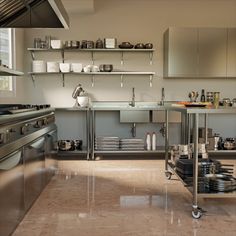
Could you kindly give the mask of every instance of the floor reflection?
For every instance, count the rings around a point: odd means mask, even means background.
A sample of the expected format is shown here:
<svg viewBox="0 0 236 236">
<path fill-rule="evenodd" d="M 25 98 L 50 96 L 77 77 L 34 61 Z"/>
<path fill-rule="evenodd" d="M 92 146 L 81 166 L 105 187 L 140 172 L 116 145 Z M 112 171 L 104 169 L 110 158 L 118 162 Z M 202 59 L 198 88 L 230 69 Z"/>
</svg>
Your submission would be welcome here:
<svg viewBox="0 0 236 236">
<path fill-rule="evenodd" d="M 236 229 L 236 203 L 235 199 L 207 200 L 201 200 L 200 205 L 208 212 L 199 220 L 194 220 L 191 216 L 191 207 L 192 197 L 179 181 L 175 177 L 170 181 L 165 179 L 164 172 L 164 162 L 159 160 L 135 161 L 124 161 L 98 161 L 94 162 L 76 161 L 61 161 L 56 175 L 48 185 L 13 235 L 16 236 L 59 236 L 63 235 L 74 236 L 120 236 L 124 235 L 141 236 L 170 236 L 174 235 L 179 236 L 216 236 L 218 235 L 231 236 L 235 235 Z"/>
</svg>

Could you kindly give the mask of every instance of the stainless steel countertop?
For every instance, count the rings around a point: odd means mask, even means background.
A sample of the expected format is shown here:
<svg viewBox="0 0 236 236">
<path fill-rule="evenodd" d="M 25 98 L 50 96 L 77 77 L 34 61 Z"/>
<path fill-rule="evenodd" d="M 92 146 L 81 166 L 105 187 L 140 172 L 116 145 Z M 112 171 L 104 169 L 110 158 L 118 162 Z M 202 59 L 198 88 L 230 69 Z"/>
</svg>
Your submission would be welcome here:
<svg viewBox="0 0 236 236">
<path fill-rule="evenodd" d="M 0 115 L 0 125 L 13 122 L 14 121 L 24 120 L 27 119 L 32 118 L 46 114 L 48 114 L 53 112 L 56 110 L 53 108 L 48 108 L 39 110 L 25 112 L 14 114 L 4 115 Z"/>
</svg>

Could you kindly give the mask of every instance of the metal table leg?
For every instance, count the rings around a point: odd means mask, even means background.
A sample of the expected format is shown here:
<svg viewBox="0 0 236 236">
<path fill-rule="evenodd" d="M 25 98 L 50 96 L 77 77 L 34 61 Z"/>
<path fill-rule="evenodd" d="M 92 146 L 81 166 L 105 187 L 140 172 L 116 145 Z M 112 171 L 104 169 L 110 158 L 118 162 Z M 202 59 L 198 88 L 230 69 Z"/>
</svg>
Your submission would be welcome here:
<svg viewBox="0 0 236 236">
<path fill-rule="evenodd" d="M 193 165 L 193 205 L 192 216 L 197 219 L 201 217 L 202 213 L 201 209 L 198 206 L 198 139 L 199 135 L 198 134 L 199 118 L 199 114 L 193 114 L 194 120 L 194 131 L 193 136 L 194 142 L 194 146 Z"/>
<path fill-rule="evenodd" d="M 92 114 L 92 135 L 91 146 L 92 154 L 91 159 L 94 160 L 95 158 L 94 152 L 94 148 L 95 134 L 95 112 L 93 109 Z"/>
<path fill-rule="evenodd" d="M 90 158 L 90 112 L 89 108 L 86 112 L 86 128 L 87 138 L 86 136 L 87 140 L 87 160 L 91 159 Z"/>
<path fill-rule="evenodd" d="M 165 122 L 166 126 L 165 131 L 165 174 L 167 179 L 171 179 L 172 174 L 173 173 L 168 170 L 168 163 L 169 147 L 169 114 L 168 110 L 165 110 Z"/>
</svg>

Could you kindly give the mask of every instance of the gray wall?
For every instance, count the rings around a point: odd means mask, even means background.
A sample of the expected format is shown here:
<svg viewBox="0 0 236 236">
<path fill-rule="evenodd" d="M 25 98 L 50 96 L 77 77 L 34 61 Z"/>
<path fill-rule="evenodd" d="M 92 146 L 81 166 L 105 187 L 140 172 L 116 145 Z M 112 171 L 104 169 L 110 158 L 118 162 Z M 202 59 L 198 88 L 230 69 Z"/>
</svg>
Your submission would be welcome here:
<svg viewBox="0 0 236 236">
<path fill-rule="evenodd" d="M 120 82 L 119 77 L 113 76 L 100 76 L 95 78 L 95 86 L 91 87 L 90 76 L 66 76 L 66 86 L 62 88 L 61 78 L 57 76 L 47 76 L 37 77 L 35 88 L 30 81 L 30 77 L 26 78 L 29 93 L 28 98 L 32 103 L 50 103 L 54 106 L 72 106 L 74 102 L 71 96 L 72 91 L 76 84 L 81 83 L 85 89 L 91 96 L 93 100 L 119 100 L 126 101 L 131 99 L 131 88 L 136 87 L 136 99 L 141 101 L 156 101 L 160 99 L 161 86 L 166 88 L 166 100 L 187 100 L 188 91 L 193 90 L 199 90 L 205 88 L 206 91 L 221 91 L 221 97 L 227 97 L 231 98 L 236 97 L 236 79 L 218 79 L 212 78 L 190 79 L 163 79 L 163 33 L 169 26 L 184 27 L 236 27 L 236 1 L 217 1 L 212 0 L 198 1 L 173 1 L 131 0 L 127 1 L 107 0 L 95 1 L 95 9 L 94 13 L 86 14 L 70 14 L 71 26 L 69 30 L 30 29 L 25 30 L 25 67 L 25 72 L 31 71 L 31 59 L 30 54 L 26 50 L 27 47 L 32 47 L 33 43 L 33 38 L 38 37 L 44 38 L 47 34 L 63 40 L 72 39 L 82 40 L 84 39 L 97 40 L 98 38 L 113 37 L 118 38 L 118 43 L 125 41 L 129 41 L 134 44 L 140 42 L 153 42 L 155 49 L 153 65 L 149 65 L 149 54 L 125 54 L 125 64 L 123 69 L 128 70 L 136 70 L 153 71 L 157 74 L 154 78 L 153 87 L 149 88 L 149 78 L 145 76 L 137 76 L 125 77 L 124 82 L 124 87 L 120 88 Z M 110 63 L 114 64 L 115 68 L 121 69 L 119 53 L 97 53 L 95 56 L 95 64 Z M 91 56 L 87 53 L 75 54 L 77 53 L 69 53 L 65 55 L 67 61 L 81 61 L 84 65 L 91 64 Z M 37 54 L 37 58 L 41 58 L 49 61 L 53 60 L 60 61 L 60 53 L 42 54 Z M 235 136 L 235 132 L 232 132 L 231 127 L 235 127 L 233 118 L 230 118 L 231 125 L 227 130 L 227 135 Z M 211 121 L 211 124 L 222 131 L 220 127 L 222 122 L 218 123 Z"/>
</svg>

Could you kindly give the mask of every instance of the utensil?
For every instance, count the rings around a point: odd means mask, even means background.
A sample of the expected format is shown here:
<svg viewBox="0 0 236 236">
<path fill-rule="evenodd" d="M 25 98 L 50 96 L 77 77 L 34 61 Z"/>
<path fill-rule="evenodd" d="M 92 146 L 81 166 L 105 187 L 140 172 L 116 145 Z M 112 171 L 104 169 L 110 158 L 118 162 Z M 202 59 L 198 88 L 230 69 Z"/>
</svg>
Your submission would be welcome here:
<svg viewBox="0 0 236 236">
<path fill-rule="evenodd" d="M 142 43 L 139 43 L 135 45 L 135 49 L 144 49 L 145 47 L 146 46 Z"/>
<path fill-rule="evenodd" d="M 144 45 L 146 49 L 152 49 L 153 48 L 153 44 L 151 43 L 147 43 Z"/>
<path fill-rule="evenodd" d="M 70 63 L 59 63 L 59 67 L 61 72 L 66 73 L 70 72 Z"/>
<path fill-rule="evenodd" d="M 51 40 L 51 47 L 54 49 L 61 49 L 63 45 L 61 40 Z"/>
<path fill-rule="evenodd" d="M 83 67 L 81 63 L 71 63 L 71 70 L 74 72 L 81 72 L 83 68 Z"/>
<path fill-rule="evenodd" d="M 119 48 L 124 49 L 131 49 L 135 46 L 133 45 L 129 42 L 122 42 L 119 46 Z"/>
<path fill-rule="evenodd" d="M 111 64 L 102 64 L 99 66 L 99 70 L 102 72 L 111 72 L 113 69 L 113 65 Z"/>
</svg>

